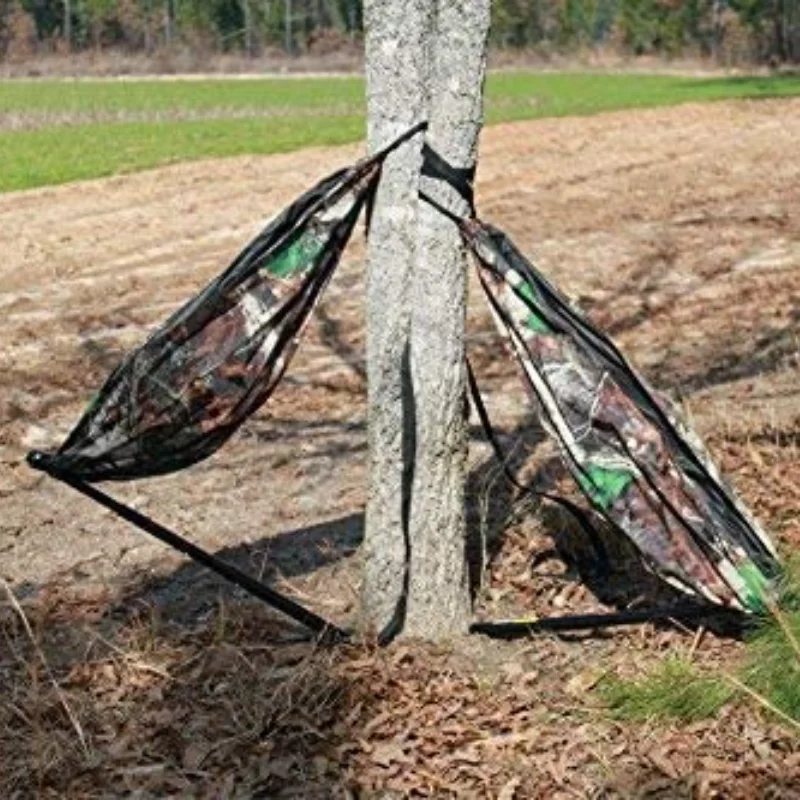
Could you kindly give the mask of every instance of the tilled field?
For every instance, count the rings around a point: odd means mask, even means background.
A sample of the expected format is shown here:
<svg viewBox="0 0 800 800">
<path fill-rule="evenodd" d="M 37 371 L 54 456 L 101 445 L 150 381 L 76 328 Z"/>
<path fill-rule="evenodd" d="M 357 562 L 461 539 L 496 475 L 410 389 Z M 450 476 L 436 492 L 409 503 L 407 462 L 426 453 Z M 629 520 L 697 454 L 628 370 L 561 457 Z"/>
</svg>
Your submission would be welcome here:
<svg viewBox="0 0 800 800">
<path fill-rule="evenodd" d="M 727 709 L 721 719 L 672 729 L 609 723 L 590 692 L 599 669 L 630 671 L 671 652 L 690 652 L 692 635 L 648 628 L 575 643 L 552 640 L 488 647 L 473 641 L 448 653 L 404 645 L 386 653 L 352 652 L 327 663 L 321 696 L 294 685 L 320 668 L 316 660 L 268 656 L 275 682 L 252 687 L 277 693 L 293 674 L 285 699 L 312 707 L 300 725 L 290 713 L 262 728 L 244 723 L 230 733 L 232 690 L 223 677 L 237 670 L 233 649 L 252 666 L 270 649 L 244 617 L 265 614 L 70 491 L 29 471 L 22 461 L 26 448 L 56 445 L 120 355 L 220 269 L 275 211 L 319 177 L 361 153 L 349 147 L 178 166 L 126 177 L 0 196 L 0 333 L 0 571 L 33 619 L 50 666 L 78 707 L 92 756 L 82 756 L 55 694 L 41 719 L 29 715 L 32 653 L 10 607 L 0 610 L 10 650 L 0 640 L 0 685 L 8 684 L 13 711 L 0 712 L 9 754 L 0 767 L 24 796 L 26 768 L 41 792 L 87 796 L 122 788 L 157 795 L 272 796 L 299 787 L 298 796 L 341 796 L 345 789 L 513 797 L 800 797 L 800 758 L 789 738 L 743 705 Z M 800 101 L 757 101 L 496 126 L 484 132 L 477 195 L 482 216 L 500 226 L 621 345 L 651 382 L 681 398 L 729 477 L 778 541 L 790 549 L 800 538 Z M 353 244 L 283 385 L 262 412 L 218 456 L 180 475 L 112 488 L 121 497 L 259 574 L 271 576 L 325 613 L 345 622 L 354 612 L 366 476 L 362 293 L 363 243 Z M 553 532 L 538 514 L 522 514 L 497 480 L 476 430 L 474 493 L 510 520 L 488 575 L 482 606 L 492 613 L 596 609 L 598 601 L 588 590 L 545 567 L 532 573 Z M 529 425 L 525 396 L 475 291 L 470 312 L 470 344 L 495 422 L 509 436 Z M 707 636 L 691 651 L 700 663 L 733 664 L 741 645 Z M 125 639 L 156 614 L 164 623 L 145 645 Z M 153 669 L 137 672 L 113 647 Z M 225 603 L 236 623 L 224 628 Z"/>
</svg>

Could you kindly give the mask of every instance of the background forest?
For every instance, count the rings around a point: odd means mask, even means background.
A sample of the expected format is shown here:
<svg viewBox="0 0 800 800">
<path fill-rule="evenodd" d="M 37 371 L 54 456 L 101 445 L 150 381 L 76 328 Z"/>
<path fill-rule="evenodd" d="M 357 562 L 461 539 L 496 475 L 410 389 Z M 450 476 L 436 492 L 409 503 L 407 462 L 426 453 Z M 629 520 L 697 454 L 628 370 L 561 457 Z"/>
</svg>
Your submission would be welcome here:
<svg viewBox="0 0 800 800">
<path fill-rule="evenodd" d="M 16 64 L 47 54 L 112 52 L 133 55 L 183 55 L 185 67 L 201 67 L 204 59 L 220 54 L 235 54 L 247 57 L 298 55 L 325 57 L 344 54 L 355 61 L 360 57 L 363 19 L 362 0 L 0 0 L 0 59 Z M 723 65 L 800 63 L 800 0 L 493 0 L 492 42 L 496 50 L 519 51 L 541 58 L 599 53 L 709 59 Z"/>
</svg>

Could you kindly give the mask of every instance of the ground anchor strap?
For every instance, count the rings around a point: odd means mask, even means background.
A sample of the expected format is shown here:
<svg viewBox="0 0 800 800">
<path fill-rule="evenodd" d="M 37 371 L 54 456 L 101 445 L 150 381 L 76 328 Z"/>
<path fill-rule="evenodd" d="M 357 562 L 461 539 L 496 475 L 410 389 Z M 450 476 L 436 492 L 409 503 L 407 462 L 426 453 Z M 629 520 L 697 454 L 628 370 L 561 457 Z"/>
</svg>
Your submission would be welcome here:
<svg viewBox="0 0 800 800">
<path fill-rule="evenodd" d="M 317 634 L 321 642 L 328 644 L 341 643 L 352 639 L 349 633 L 230 564 L 220 559 L 140 512 L 120 502 L 92 485 L 63 472 L 47 467 L 47 455 L 33 450 L 26 458 L 30 466 L 62 482 L 157 539 L 190 557 L 195 562 L 213 571 Z M 741 614 L 712 606 L 685 605 L 662 609 L 640 609 L 604 614 L 592 614 L 538 619 L 472 623 L 469 632 L 502 639 L 515 639 L 538 633 L 586 630 L 662 621 L 689 621 L 723 617 L 741 627 L 743 619 Z"/>
<path fill-rule="evenodd" d="M 473 623 L 469 629 L 470 633 L 483 634 L 493 638 L 506 639 L 522 638 L 534 634 L 551 632 L 556 633 L 586 630 L 592 630 L 653 622 L 694 622 L 705 619 L 722 619 L 739 629 L 743 627 L 745 619 L 742 613 L 708 605 L 687 605 L 668 608 L 636 609 L 618 612 L 567 616 L 525 620 L 514 620 Z"/>
</svg>

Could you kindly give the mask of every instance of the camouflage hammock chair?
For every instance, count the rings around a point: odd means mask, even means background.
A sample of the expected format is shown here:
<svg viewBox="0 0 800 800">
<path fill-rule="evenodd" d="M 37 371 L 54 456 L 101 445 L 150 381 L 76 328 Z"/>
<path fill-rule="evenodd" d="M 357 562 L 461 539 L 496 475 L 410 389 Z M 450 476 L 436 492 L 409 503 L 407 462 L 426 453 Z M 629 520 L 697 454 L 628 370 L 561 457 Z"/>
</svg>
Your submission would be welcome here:
<svg viewBox="0 0 800 800">
<path fill-rule="evenodd" d="M 477 267 L 478 277 L 499 332 L 520 367 L 542 428 L 557 442 L 561 458 L 596 515 L 633 543 L 648 569 L 698 602 L 686 616 L 703 616 L 710 608 L 759 613 L 771 603 L 780 568 L 775 547 L 735 494 L 724 483 L 699 437 L 681 420 L 668 399 L 650 389 L 607 336 L 595 327 L 562 296 L 500 230 L 476 218 L 472 190 L 474 171 L 456 169 L 427 147 L 423 174 L 446 182 L 466 200 L 471 216 L 462 219 L 423 192 L 421 197 L 456 223 Z M 472 630 L 498 634 L 558 628 L 558 619 L 529 622 L 477 623 Z M 494 436 L 473 373 L 468 370 L 473 399 L 489 437 L 512 480 L 507 459 Z M 552 494 L 542 495 L 565 506 L 591 534 L 592 523 L 582 511 Z M 649 611 L 618 615 L 619 621 L 633 623 L 653 617 Z M 589 614 L 581 627 L 595 627 L 598 617 Z"/>
<path fill-rule="evenodd" d="M 175 472 L 209 457 L 269 398 L 285 371 L 309 316 L 335 269 L 362 210 L 368 206 L 376 188 L 385 155 L 425 128 L 424 122 L 412 128 L 379 153 L 328 176 L 286 208 L 238 256 L 226 270 L 172 316 L 114 370 L 67 439 L 55 453 L 31 452 L 28 463 L 73 487 L 125 519 L 284 612 L 313 631 L 333 640 L 346 637 L 345 632 L 291 600 L 91 485 L 97 481 L 133 479 Z"/>
<path fill-rule="evenodd" d="M 421 122 L 379 153 L 322 180 L 275 218 L 221 275 L 171 317 L 115 369 L 63 445 L 55 453 L 31 452 L 28 463 L 65 483 L 331 641 L 346 639 L 347 633 L 311 611 L 98 489 L 93 482 L 157 476 L 182 469 L 209 457 L 268 399 L 285 371 L 306 322 L 337 265 L 362 209 L 371 203 L 386 154 L 427 127 Z M 720 607 L 754 611 L 779 568 L 774 548 L 731 493 L 724 488 L 700 445 L 690 438 L 636 376 L 610 341 L 575 312 L 499 231 L 472 218 L 462 220 L 426 198 L 456 222 L 476 258 L 484 291 L 499 324 L 537 399 L 542 423 L 560 441 L 565 462 L 597 511 L 632 540 L 659 575 Z M 552 630 L 628 623 L 677 615 L 656 610 L 544 620 L 523 626 L 527 630 Z M 471 201 L 471 173 L 454 169 L 426 146 L 422 174 L 447 181 Z M 472 630 L 498 635 L 519 631 L 519 625 L 477 623 Z M 588 530 L 592 523 L 582 510 L 565 499 L 546 495 L 570 509 Z M 710 606 L 682 610 L 681 616 L 706 616 Z M 477 406 L 490 433 L 491 429 L 476 390 Z"/>
</svg>

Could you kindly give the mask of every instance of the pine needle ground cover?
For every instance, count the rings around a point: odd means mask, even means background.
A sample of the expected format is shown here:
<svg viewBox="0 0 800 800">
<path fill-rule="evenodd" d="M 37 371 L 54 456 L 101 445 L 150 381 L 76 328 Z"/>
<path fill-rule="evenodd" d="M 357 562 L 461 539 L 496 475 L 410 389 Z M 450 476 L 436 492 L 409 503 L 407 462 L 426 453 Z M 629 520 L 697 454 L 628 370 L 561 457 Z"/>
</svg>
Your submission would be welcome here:
<svg viewBox="0 0 800 800">
<path fill-rule="evenodd" d="M 362 78 L 331 78 L 87 81 L 3 81 L 0 86 L 0 191 L 10 191 L 129 172 L 170 163 L 213 157 L 286 152 L 306 147 L 341 144 L 361 140 L 364 128 L 364 84 Z M 520 72 L 491 74 L 487 88 L 487 118 L 489 123 L 728 99 L 778 97 L 800 94 L 800 77 L 687 78 L 674 76 L 535 73 Z"/>
</svg>

